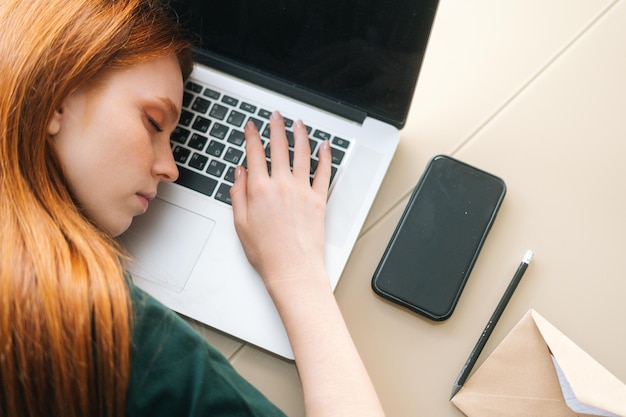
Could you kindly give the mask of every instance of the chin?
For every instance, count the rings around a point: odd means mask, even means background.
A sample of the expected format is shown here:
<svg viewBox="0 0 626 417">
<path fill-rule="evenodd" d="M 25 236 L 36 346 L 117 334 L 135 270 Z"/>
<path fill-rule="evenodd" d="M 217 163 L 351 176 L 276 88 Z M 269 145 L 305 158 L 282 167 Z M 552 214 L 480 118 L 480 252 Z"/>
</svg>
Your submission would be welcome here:
<svg viewBox="0 0 626 417">
<path fill-rule="evenodd" d="M 132 223 L 132 219 L 131 217 L 128 221 L 122 224 L 116 224 L 106 228 L 104 229 L 113 237 L 117 237 L 121 235 L 129 228 Z"/>
</svg>

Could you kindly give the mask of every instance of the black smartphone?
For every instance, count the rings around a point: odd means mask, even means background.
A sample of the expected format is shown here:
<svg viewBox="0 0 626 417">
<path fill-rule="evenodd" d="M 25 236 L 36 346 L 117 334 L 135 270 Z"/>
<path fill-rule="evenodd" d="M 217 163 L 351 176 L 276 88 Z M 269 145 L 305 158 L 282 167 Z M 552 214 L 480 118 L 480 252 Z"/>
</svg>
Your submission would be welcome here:
<svg viewBox="0 0 626 417">
<path fill-rule="evenodd" d="M 506 185 L 500 178 L 445 155 L 438 155 L 430 161 L 412 194 L 410 199 L 372 279 L 372 288 L 379 295 L 434 320 L 445 320 L 452 314 L 506 193 Z"/>
</svg>

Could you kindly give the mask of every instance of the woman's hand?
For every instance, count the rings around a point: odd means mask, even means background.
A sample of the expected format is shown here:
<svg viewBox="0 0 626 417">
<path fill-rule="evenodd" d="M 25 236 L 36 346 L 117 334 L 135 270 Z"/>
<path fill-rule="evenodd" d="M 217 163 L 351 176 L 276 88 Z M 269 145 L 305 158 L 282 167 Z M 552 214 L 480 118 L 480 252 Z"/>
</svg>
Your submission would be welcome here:
<svg viewBox="0 0 626 417">
<path fill-rule="evenodd" d="M 301 121 L 294 122 L 294 149 L 291 157 L 282 116 L 276 112 L 270 118 L 270 128 L 271 174 L 268 170 L 265 151 L 258 131 L 252 122 L 245 126 L 247 169 L 239 166 L 235 173 L 236 180 L 231 190 L 231 195 L 236 229 L 248 259 L 261 275 L 269 288 L 277 281 L 298 279 L 311 276 L 325 276 L 324 251 L 324 221 L 330 174 L 330 148 L 327 141 L 322 143 L 319 153 L 319 161 L 313 185 L 310 181 L 310 146 L 306 129 Z M 290 166 L 290 158 L 293 158 L 293 171 Z"/>
</svg>

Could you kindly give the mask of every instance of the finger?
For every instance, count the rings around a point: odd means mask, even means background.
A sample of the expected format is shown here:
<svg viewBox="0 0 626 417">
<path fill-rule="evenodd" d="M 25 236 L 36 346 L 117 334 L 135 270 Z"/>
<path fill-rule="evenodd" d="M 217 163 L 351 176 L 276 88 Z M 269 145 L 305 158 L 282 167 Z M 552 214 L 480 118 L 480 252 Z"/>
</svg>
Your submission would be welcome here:
<svg viewBox="0 0 626 417">
<path fill-rule="evenodd" d="M 330 147 L 330 142 L 327 140 L 321 143 L 318 155 L 319 161 L 316 170 L 312 187 L 316 192 L 327 196 L 330 182 L 331 172 L 331 163 L 332 159 Z"/>
<path fill-rule="evenodd" d="M 298 178 L 305 178 L 308 183 L 310 176 L 310 157 L 311 151 L 307 131 L 302 121 L 299 120 L 294 123 L 294 136 L 295 142 L 294 146 L 293 169 L 294 176 Z"/>
<path fill-rule="evenodd" d="M 272 173 L 290 173 L 290 169 L 288 143 L 285 131 L 284 121 L 282 115 L 276 111 L 270 116 L 270 148 Z"/>
<path fill-rule="evenodd" d="M 235 224 L 236 228 L 240 225 L 244 225 L 247 218 L 247 179 L 248 181 L 246 169 L 242 166 L 238 166 L 235 170 L 235 181 L 230 190 L 230 196 L 232 204 Z"/>
<path fill-rule="evenodd" d="M 246 153 L 246 164 L 251 176 L 268 176 L 267 164 L 266 162 L 265 153 L 260 135 L 256 127 L 253 122 L 249 121 L 245 126 L 244 130 Z"/>
</svg>

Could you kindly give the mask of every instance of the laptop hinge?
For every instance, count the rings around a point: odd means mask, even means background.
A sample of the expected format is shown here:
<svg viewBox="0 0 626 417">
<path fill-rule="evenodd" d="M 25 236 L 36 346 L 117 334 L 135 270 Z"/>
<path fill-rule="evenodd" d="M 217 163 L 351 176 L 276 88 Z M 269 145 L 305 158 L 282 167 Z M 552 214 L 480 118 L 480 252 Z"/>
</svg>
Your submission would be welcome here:
<svg viewBox="0 0 626 417">
<path fill-rule="evenodd" d="M 297 100 L 357 123 L 362 124 L 367 116 L 366 112 L 354 107 L 311 91 L 295 84 L 286 82 L 277 78 L 261 72 L 253 70 L 221 57 L 209 54 L 203 51 L 195 50 L 195 57 L 196 61 L 211 68 L 234 76 Z"/>
</svg>

